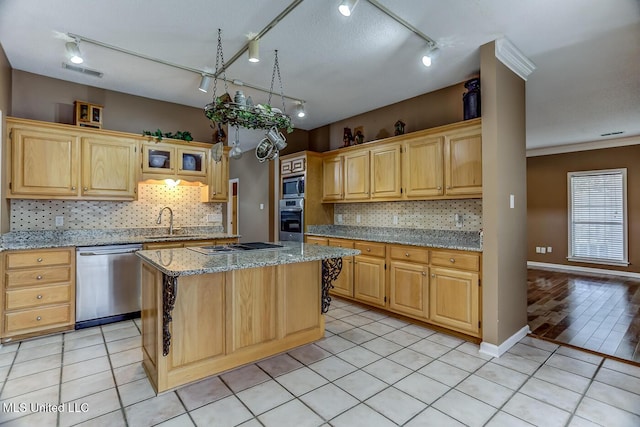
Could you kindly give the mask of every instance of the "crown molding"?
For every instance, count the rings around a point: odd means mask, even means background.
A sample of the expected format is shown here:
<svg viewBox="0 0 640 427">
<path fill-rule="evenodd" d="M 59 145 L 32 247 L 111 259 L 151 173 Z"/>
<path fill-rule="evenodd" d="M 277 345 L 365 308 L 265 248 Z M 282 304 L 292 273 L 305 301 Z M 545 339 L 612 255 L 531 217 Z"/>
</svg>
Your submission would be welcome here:
<svg viewBox="0 0 640 427">
<path fill-rule="evenodd" d="M 526 81 L 528 77 L 536 68 L 535 64 L 528 59 L 523 53 L 518 50 L 518 48 L 505 38 L 500 38 L 495 41 L 495 57 L 499 60 L 512 71 Z"/>
<path fill-rule="evenodd" d="M 526 157 L 534 157 L 548 155 L 559 154 L 583 151 L 611 148 L 635 145 L 640 145 L 640 135 L 639 135 L 620 138 L 600 140 L 578 143 L 544 147 L 526 150 Z"/>
</svg>

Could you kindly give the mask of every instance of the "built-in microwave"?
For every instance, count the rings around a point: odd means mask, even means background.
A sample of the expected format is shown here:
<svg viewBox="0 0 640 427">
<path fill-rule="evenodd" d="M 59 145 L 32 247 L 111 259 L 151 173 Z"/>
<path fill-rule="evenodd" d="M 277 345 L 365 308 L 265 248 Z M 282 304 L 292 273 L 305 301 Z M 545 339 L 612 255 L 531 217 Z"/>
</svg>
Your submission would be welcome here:
<svg viewBox="0 0 640 427">
<path fill-rule="evenodd" d="M 291 198 L 304 198 L 304 192 L 305 180 L 304 176 L 294 176 L 292 177 L 287 177 L 282 179 L 282 199 Z"/>
</svg>

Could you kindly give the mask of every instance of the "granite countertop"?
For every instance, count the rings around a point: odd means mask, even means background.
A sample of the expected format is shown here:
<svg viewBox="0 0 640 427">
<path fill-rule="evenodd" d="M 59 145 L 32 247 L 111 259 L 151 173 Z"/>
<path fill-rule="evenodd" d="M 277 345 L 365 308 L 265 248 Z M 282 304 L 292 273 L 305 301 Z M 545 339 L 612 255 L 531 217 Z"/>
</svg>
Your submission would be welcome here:
<svg viewBox="0 0 640 427">
<path fill-rule="evenodd" d="M 384 243 L 410 245 L 417 246 L 482 252 L 482 240 L 479 232 L 471 231 L 414 229 L 334 225 L 309 225 L 305 235 L 314 236 L 378 242 Z"/>
<path fill-rule="evenodd" d="M 33 231 L 14 231 L 2 235 L 2 250 L 55 248 L 60 247 L 102 246 L 120 244 L 139 244 L 157 242 L 164 242 L 194 240 L 210 240 L 232 238 L 237 238 L 241 236 L 224 233 L 222 227 L 187 227 L 175 230 L 173 235 L 168 235 L 167 228 L 148 228 L 96 230 L 55 230 Z"/>
<path fill-rule="evenodd" d="M 260 250 L 206 255 L 187 248 L 137 251 L 138 256 L 165 274 L 172 276 L 183 276 L 212 273 L 251 268 L 304 262 L 357 255 L 361 252 L 357 250 L 305 244 L 296 242 L 274 242 L 285 246 L 281 249 L 269 250 Z"/>
</svg>

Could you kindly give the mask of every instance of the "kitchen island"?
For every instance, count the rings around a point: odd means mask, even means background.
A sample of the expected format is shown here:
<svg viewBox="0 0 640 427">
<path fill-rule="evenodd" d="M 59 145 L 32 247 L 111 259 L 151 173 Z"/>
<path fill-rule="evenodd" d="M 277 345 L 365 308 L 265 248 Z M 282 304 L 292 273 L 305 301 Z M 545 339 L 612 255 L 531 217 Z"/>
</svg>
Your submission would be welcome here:
<svg viewBox="0 0 640 427">
<path fill-rule="evenodd" d="M 278 242 L 283 247 L 269 250 L 231 251 L 222 250 L 209 255 L 190 248 L 138 251 L 138 255 L 142 260 L 142 330 L 143 366 L 153 386 L 158 393 L 318 340 L 324 336 L 324 315 L 331 301 L 327 291 L 341 270 L 341 257 L 359 254 L 357 250 L 317 246 L 291 242 Z"/>
</svg>

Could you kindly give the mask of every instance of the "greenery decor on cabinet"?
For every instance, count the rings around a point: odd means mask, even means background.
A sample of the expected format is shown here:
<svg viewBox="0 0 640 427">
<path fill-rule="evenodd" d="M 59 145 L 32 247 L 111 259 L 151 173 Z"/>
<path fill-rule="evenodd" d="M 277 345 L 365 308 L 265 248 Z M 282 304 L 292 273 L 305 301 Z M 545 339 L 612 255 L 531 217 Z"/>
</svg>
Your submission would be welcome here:
<svg viewBox="0 0 640 427">
<path fill-rule="evenodd" d="M 142 136 L 150 136 L 155 137 L 157 142 L 161 142 L 164 138 L 182 140 L 189 142 L 193 141 L 193 137 L 189 131 L 176 131 L 175 133 L 167 132 L 163 133 L 159 128 L 155 132 L 147 131 L 146 130 L 142 132 Z"/>
</svg>

